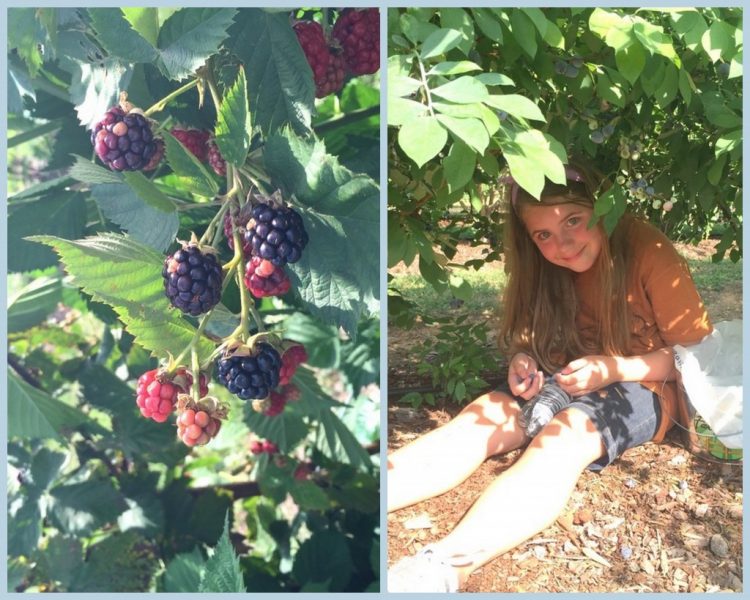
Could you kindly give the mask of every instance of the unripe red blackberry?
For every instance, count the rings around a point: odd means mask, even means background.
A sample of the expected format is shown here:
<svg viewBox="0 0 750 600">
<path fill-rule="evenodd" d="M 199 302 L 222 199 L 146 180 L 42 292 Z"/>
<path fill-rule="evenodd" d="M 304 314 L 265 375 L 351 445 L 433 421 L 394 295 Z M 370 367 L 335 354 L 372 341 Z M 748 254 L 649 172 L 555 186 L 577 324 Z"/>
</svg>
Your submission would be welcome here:
<svg viewBox="0 0 750 600">
<path fill-rule="evenodd" d="M 380 23 L 379 10 L 375 8 L 356 9 L 348 8 L 343 11 L 332 28 L 332 37 L 338 41 L 343 50 L 343 57 L 350 72 L 355 75 L 369 74 L 374 73 L 380 68 Z"/>
<path fill-rule="evenodd" d="M 316 86 L 316 97 L 322 98 L 339 91 L 342 89 L 347 68 L 345 60 L 342 54 L 336 51 L 332 51 L 330 61 L 323 77 L 315 80 Z"/>
<path fill-rule="evenodd" d="M 147 371 L 140 376 L 137 383 L 136 401 L 142 415 L 155 421 L 164 422 L 173 411 L 179 393 L 189 393 L 193 380 L 191 374 L 187 372 L 186 367 L 180 367 L 171 378 L 162 370 L 158 369 Z M 208 390 L 205 374 L 200 374 L 200 393 L 202 397 L 207 394 Z"/>
<path fill-rule="evenodd" d="M 282 266 L 277 266 L 268 260 L 255 256 L 247 262 L 244 283 L 254 297 L 259 298 L 270 296 L 280 296 L 285 294 L 290 290 L 291 283 Z"/>
<path fill-rule="evenodd" d="M 248 223 L 246 237 L 251 245 L 252 254 L 270 261 L 278 266 L 296 262 L 300 259 L 302 252 L 308 241 L 308 237 L 301 216 L 291 208 L 283 206 L 276 207 L 263 203 L 259 203 L 253 207 L 252 218 Z"/>
<path fill-rule="evenodd" d="M 162 160 L 164 156 L 165 151 L 165 147 L 164 143 L 162 139 L 156 138 L 154 141 L 156 145 L 156 150 L 155 152 L 147 164 L 143 167 L 143 171 L 152 171 L 158 167 Z"/>
<path fill-rule="evenodd" d="M 202 162 L 208 161 L 208 142 L 210 135 L 209 131 L 190 128 L 186 129 L 180 128 L 173 128 L 170 133 L 183 144 L 182 145 Z"/>
<path fill-rule="evenodd" d="M 274 443 L 267 440 L 255 440 L 250 443 L 250 449 L 253 454 L 259 454 L 263 453 L 274 454 L 278 452 L 278 447 Z"/>
<path fill-rule="evenodd" d="M 218 419 L 210 416 L 208 412 L 204 410 L 187 409 L 180 414 L 177 421 L 178 427 L 178 436 L 187 446 L 201 446 L 206 444 L 218 434 L 222 422 Z"/>
<path fill-rule="evenodd" d="M 326 75 L 331 56 L 322 26 L 318 23 L 314 21 L 298 21 L 293 27 L 296 35 L 313 73 L 314 80 L 317 88 L 318 81 L 323 81 Z"/>
<path fill-rule="evenodd" d="M 172 305 L 191 315 L 196 316 L 206 312 L 220 302 L 223 276 L 221 266 L 215 254 L 211 252 L 203 252 L 196 243 L 188 243 L 165 260 L 162 273 L 164 281 L 165 292 Z"/>
<path fill-rule="evenodd" d="M 208 143 L 207 159 L 209 164 L 217 175 L 222 176 L 226 176 L 226 162 L 223 158 L 218 147 L 218 146 L 214 140 L 210 140 Z"/>
<path fill-rule="evenodd" d="M 285 351 L 282 356 L 282 363 L 279 380 L 281 385 L 286 385 L 290 382 L 299 365 L 307 361 L 308 356 L 303 345 L 299 344 L 295 344 Z"/>
<path fill-rule="evenodd" d="M 267 416 L 275 416 L 283 412 L 284 408 L 286 404 L 286 397 L 282 392 L 272 391 L 270 395 L 270 400 L 269 405 L 263 413 Z"/>
<path fill-rule="evenodd" d="M 149 122 L 146 117 L 139 113 L 133 112 L 126 113 L 121 107 L 115 106 L 108 110 L 103 117 L 95 126 L 91 134 L 91 140 L 97 155 L 110 169 L 118 171 L 126 171 L 141 170 L 148 164 L 158 149 L 154 139 Z"/>
<path fill-rule="evenodd" d="M 232 393 L 242 399 L 265 398 L 279 382 L 279 372 L 281 365 L 281 359 L 274 347 L 266 343 L 260 343 L 255 348 L 253 354 L 249 355 L 237 354 L 220 358 L 217 363 L 217 379 Z"/>
</svg>

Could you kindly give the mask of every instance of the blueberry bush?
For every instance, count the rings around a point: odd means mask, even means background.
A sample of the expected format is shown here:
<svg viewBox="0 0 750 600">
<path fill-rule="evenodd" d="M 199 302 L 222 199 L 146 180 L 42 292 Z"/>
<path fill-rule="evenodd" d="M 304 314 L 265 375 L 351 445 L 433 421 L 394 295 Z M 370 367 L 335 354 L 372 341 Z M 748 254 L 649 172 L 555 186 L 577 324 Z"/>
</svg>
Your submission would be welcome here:
<svg viewBox="0 0 750 600">
<path fill-rule="evenodd" d="M 653 221 L 673 239 L 692 243 L 711 236 L 720 237 L 715 260 L 739 260 L 742 252 L 742 10 L 738 8 L 475 8 L 408 8 L 388 11 L 388 267 L 417 261 L 422 278 L 438 290 L 465 301 L 473 291 L 461 273 L 502 255 L 503 200 L 497 182 L 508 172 L 530 194 L 538 197 L 545 180 L 564 182 L 564 165 L 572 155 L 595 163 L 614 184 L 596 200 L 596 215 L 610 231 L 626 209 Z M 389 289 L 389 319 L 397 325 L 414 322 L 415 306 L 395 289 Z M 488 253 L 465 264 L 454 262 L 458 243 L 488 244 Z M 469 363 L 462 376 L 475 375 Z"/>
<path fill-rule="evenodd" d="M 143 8 L 15 8 L 8 11 L 9 198 L 8 203 L 8 586 L 10 591 L 113 592 L 377 591 L 379 576 L 379 13 L 377 9 Z"/>
</svg>

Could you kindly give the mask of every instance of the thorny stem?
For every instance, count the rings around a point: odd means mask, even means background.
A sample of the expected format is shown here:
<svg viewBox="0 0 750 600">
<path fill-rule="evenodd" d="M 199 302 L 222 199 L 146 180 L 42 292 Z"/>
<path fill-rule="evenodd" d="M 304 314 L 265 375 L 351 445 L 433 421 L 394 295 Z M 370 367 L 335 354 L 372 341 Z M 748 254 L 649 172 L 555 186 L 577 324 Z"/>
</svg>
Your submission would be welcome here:
<svg viewBox="0 0 750 600">
<path fill-rule="evenodd" d="M 147 109 L 144 113 L 145 116 L 149 116 L 157 112 L 163 111 L 167 104 L 180 95 L 196 86 L 199 81 L 198 77 L 190 81 L 186 84 L 169 94 Z"/>
</svg>

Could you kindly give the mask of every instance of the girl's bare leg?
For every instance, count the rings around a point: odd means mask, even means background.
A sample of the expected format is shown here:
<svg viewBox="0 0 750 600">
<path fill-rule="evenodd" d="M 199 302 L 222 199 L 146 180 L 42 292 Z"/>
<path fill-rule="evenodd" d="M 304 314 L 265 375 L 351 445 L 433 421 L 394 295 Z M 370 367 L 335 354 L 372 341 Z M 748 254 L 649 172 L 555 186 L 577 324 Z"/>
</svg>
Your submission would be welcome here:
<svg viewBox="0 0 750 600">
<path fill-rule="evenodd" d="M 448 423 L 428 433 L 394 452 L 388 456 L 388 511 L 395 510 L 443 493 L 457 486 L 476 470 L 487 457 L 497 453 L 510 451 L 522 445 L 527 439 L 518 422 L 520 408 L 515 400 L 502 392 L 491 392 L 480 397 L 468 405 L 461 413 Z"/>
<path fill-rule="evenodd" d="M 464 583 L 472 571 L 493 558 L 513 548 L 553 523 L 565 506 L 583 469 L 606 452 L 600 435 L 587 415 L 572 407 L 558 414 L 531 443 L 519 460 L 497 478 L 480 497 L 462 520 L 450 534 L 433 546 L 435 553 L 450 558 L 458 573 L 460 585 Z"/>
</svg>

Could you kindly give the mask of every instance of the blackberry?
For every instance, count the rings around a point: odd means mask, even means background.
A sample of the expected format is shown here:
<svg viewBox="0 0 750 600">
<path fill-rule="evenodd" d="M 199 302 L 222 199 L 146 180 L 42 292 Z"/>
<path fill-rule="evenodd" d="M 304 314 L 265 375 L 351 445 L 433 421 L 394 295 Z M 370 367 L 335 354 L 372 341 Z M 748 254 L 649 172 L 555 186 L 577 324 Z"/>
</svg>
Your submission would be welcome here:
<svg viewBox="0 0 750 600">
<path fill-rule="evenodd" d="M 316 79 L 316 98 L 322 98 L 342 90 L 346 69 L 346 63 L 344 58 L 340 53 L 332 52 L 330 61 L 325 74 L 321 79 Z"/>
<path fill-rule="evenodd" d="M 259 203 L 253 208 L 252 217 L 247 225 L 246 240 L 250 242 L 253 255 L 266 259 L 278 266 L 296 262 L 300 259 L 302 251 L 308 242 L 308 237 L 301 216 L 294 210 L 284 206 L 276 208 L 264 203 Z"/>
<path fill-rule="evenodd" d="M 178 438 L 182 440 L 187 446 L 201 446 L 206 444 L 217 435 L 221 427 L 221 420 L 212 416 L 206 410 L 196 410 L 192 408 L 188 408 L 181 413 L 177 420 L 178 432 Z"/>
<path fill-rule="evenodd" d="M 244 282 L 247 288 L 255 298 L 259 298 L 271 296 L 281 296 L 287 293 L 291 287 L 291 283 L 283 267 L 274 265 L 273 263 L 265 259 L 255 256 L 247 262 Z"/>
<path fill-rule="evenodd" d="M 355 75 L 369 74 L 374 73 L 380 68 L 380 21 L 379 10 L 375 8 L 357 9 L 347 8 L 341 14 L 334 25 L 332 31 L 332 37 L 338 41 L 343 50 L 343 57 L 350 72 Z"/>
<path fill-rule="evenodd" d="M 165 151 L 165 147 L 164 143 L 162 139 L 156 138 L 155 141 L 156 146 L 156 150 L 147 164 L 143 167 L 143 171 L 152 171 L 158 167 L 162 160 L 164 156 Z"/>
<path fill-rule="evenodd" d="M 182 145 L 202 162 L 207 162 L 208 158 L 208 141 L 210 136 L 210 132 L 191 128 L 187 129 L 179 128 L 172 128 L 171 133 Z"/>
<path fill-rule="evenodd" d="M 278 385 L 281 359 L 277 351 L 270 345 L 266 343 L 260 343 L 257 347 L 254 354 L 249 356 L 235 355 L 220 358 L 217 363 L 219 382 L 226 387 L 232 393 L 243 399 L 263 398 L 267 397 L 272 389 Z"/>
<path fill-rule="evenodd" d="M 164 280 L 165 292 L 172 305 L 191 315 L 196 316 L 206 312 L 220 302 L 223 276 L 221 266 L 215 254 L 208 252 L 204 254 L 196 244 L 188 243 L 165 260 L 162 273 Z"/>
<path fill-rule="evenodd" d="M 295 33 L 313 73 L 314 80 L 317 86 L 319 81 L 323 81 L 325 79 L 329 63 L 331 59 L 331 55 L 322 26 L 318 23 L 314 21 L 299 21 L 293 27 Z"/>
<path fill-rule="evenodd" d="M 141 170 L 150 163 L 151 159 L 157 151 L 157 145 L 154 139 L 149 122 L 142 114 L 131 112 L 127 113 L 118 105 L 109 109 L 102 119 L 95 126 L 91 134 L 91 141 L 98 157 L 111 169 L 117 171 L 126 171 Z"/>
<path fill-rule="evenodd" d="M 189 393 L 193 380 L 191 374 L 187 372 L 186 367 L 180 367 L 170 378 L 164 372 L 158 369 L 147 371 L 140 376 L 137 383 L 136 402 L 142 415 L 157 422 L 165 422 L 174 409 L 179 393 Z M 208 391 L 205 374 L 201 374 L 199 381 L 201 396 L 205 396 Z"/>
<path fill-rule="evenodd" d="M 207 161 L 217 175 L 222 176 L 226 176 L 226 162 L 223 158 L 215 141 L 212 140 L 208 142 L 207 149 Z"/>
<path fill-rule="evenodd" d="M 290 382 L 298 366 L 307 361 L 308 356 L 303 345 L 299 344 L 295 344 L 285 351 L 282 356 L 282 365 L 280 373 L 280 385 L 286 385 Z"/>
</svg>

